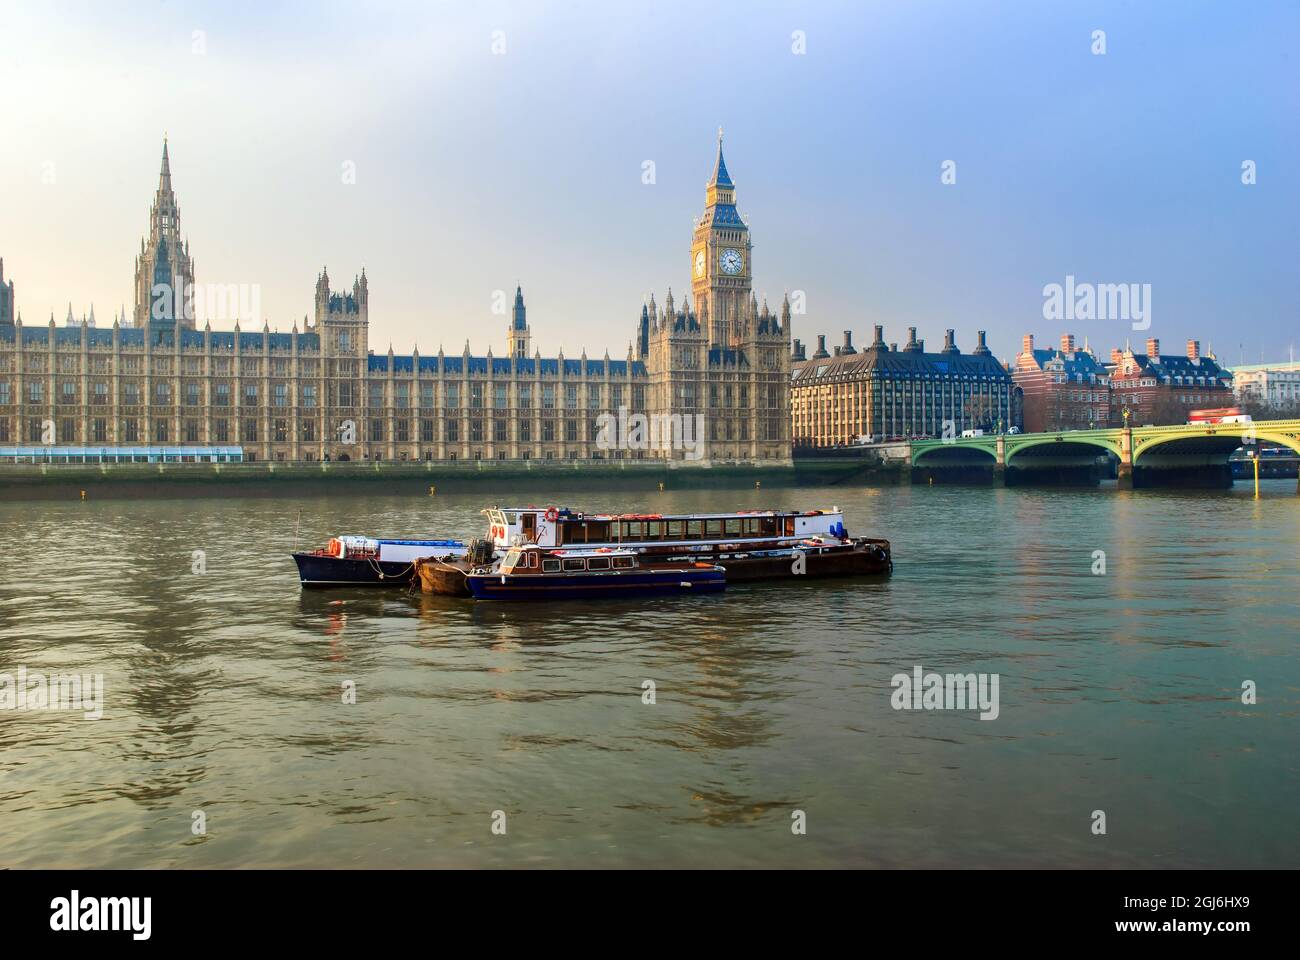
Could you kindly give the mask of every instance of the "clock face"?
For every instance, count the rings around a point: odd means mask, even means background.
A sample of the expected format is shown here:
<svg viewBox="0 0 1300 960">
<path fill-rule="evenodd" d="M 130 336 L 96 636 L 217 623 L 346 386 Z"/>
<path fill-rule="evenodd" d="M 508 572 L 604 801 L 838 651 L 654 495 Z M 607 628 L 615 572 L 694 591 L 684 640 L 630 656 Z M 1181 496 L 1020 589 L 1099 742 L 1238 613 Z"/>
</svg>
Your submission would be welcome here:
<svg viewBox="0 0 1300 960">
<path fill-rule="evenodd" d="M 726 249 L 721 252 L 719 259 L 719 265 L 723 272 L 732 275 L 738 274 L 742 270 L 743 261 L 740 253 L 733 249 Z"/>
<path fill-rule="evenodd" d="M 705 270 L 706 259 L 704 249 L 697 252 L 694 263 L 694 273 L 697 278 L 703 277 Z"/>
</svg>

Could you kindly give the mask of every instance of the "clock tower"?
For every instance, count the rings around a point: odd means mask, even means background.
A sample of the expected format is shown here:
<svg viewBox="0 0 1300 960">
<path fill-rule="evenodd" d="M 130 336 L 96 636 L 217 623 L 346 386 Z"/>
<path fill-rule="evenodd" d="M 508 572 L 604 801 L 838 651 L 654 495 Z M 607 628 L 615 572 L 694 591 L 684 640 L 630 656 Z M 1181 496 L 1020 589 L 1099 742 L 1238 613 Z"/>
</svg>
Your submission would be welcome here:
<svg viewBox="0 0 1300 960">
<path fill-rule="evenodd" d="M 734 185 L 725 166 L 722 148 L 722 131 L 719 127 L 717 155 L 713 175 L 706 188 L 706 205 L 704 213 L 696 223 L 691 253 L 692 294 L 700 320 L 705 323 L 709 347 L 731 347 L 740 333 L 741 319 L 749 309 L 752 296 L 751 245 L 748 228 L 736 210 Z"/>
</svg>

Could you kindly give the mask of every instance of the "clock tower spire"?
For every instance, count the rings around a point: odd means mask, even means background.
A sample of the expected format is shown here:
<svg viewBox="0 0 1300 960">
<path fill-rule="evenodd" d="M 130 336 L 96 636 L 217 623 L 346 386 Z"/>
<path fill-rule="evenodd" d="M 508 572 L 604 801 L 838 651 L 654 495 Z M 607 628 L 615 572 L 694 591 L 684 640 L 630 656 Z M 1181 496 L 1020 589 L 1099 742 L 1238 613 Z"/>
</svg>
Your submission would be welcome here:
<svg viewBox="0 0 1300 960">
<path fill-rule="evenodd" d="M 710 347 L 729 348 L 740 331 L 732 322 L 743 315 L 752 296 L 751 245 L 748 228 L 735 208 L 735 187 L 727 170 L 722 150 L 723 130 L 719 128 L 716 160 L 712 177 L 706 186 L 706 204 L 704 213 L 696 222 L 691 252 L 692 288 L 693 299 L 701 317 L 709 316 L 707 335 Z"/>
</svg>

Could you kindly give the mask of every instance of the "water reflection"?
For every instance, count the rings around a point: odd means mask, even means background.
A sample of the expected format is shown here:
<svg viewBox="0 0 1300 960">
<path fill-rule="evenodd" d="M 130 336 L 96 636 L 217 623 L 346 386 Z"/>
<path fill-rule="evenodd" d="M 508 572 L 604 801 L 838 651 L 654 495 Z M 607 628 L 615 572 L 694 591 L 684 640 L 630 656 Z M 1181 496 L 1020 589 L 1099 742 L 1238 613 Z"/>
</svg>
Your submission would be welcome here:
<svg viewBox="0 0 1300 960">
<path fill-rule="evenodd" d="M 103 672 L 107 689 L 106 719 L 90 723 L 64 714 L 0 711 L 0 859 L 17 866 L 454 865 L 823 865 L 848 864 L 1280 866 L 1294 864 L 1297 841 L 1286 827 L 1300 792 L 1293 750 L 1300 679 L 1294 648 L 1300 508 L 1292 481 L 1267 482 L 1258 502 L 1244 492 L 906 488 L 592 494 L 588 502 L 542 492 L 529 501 L 660 512 L 807 505 L 844 507 L 850 528 L 893 540 L 898 558 L 893 578 L 734 587 L 723 595 L 653 603 L 489 604 L 389 590 L 300 591 L 295 577 L 285 503 L 269 500 L 106 502 L 42 507 L 0 504 L 0 531 L 28 543 L 74 543 L 95 561 L 34 581 L 21 555 L 0 555 L 0 667 Z M 478 497 L 304 499 L 301 544 L 342 532 L 471 536 L 482 531 Z M 951 713 L 900 713 L 889 708 L 891 674 L 917 666 L 1000 673 L 1003 709 L 995 723 Z M 1076 836 L 1069 810 L 1098 792 L 1145 823 L 1144 833 L 1103 849 Z M 485 845 L 483 811 L 511 811 L 510 842 Z M 779 844 L 797 807 L 816 825 L 800 847 Z M 1257 706 L 1239 703 L 1242 677 L 1268 685 Z M 209 837 L 193 837 L 188 818 L 198 808 L 213 815 Z M 191 573 L 193 550 L 205 550 L 207 573 Z M 1106 551 L 1106 574 L 1092 575 L 1094 550 Z"/>
</svg>

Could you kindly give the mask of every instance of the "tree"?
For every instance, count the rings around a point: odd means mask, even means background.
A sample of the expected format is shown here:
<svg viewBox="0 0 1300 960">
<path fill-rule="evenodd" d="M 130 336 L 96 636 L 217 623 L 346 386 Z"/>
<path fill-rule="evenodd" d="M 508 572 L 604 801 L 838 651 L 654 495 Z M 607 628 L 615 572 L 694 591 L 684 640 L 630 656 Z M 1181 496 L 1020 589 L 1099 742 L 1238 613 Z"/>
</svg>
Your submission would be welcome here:
<svg viewBox="0 0 1300 960">
<path fill-rule="evenodd" d="M 1161 390 L 1156 396 L 1152 403 L 1149 418 L 1146 422 L 1159 426 L 1164 425 L 1178 425 L 1186 423 L 1188 414 L 1190 408 L 1179 400 L 1171 391 Z"/>
<path fill-rule="evenodd" d="M 974 428 L 989 429 L 993 428 L 993 420 L 996 408 L 991 398 L 981 395 L 971 396 L 965 405 L 964 414 L 967 420 Z"/>
</svg>

